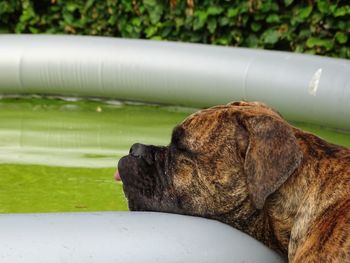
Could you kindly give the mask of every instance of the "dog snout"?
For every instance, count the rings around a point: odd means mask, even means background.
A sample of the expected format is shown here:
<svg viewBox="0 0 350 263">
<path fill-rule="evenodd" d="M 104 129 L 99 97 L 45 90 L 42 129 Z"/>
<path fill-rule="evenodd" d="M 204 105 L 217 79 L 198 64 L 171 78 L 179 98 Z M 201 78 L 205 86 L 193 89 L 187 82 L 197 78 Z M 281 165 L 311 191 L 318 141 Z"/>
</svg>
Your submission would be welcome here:
<svg viewBox="0 0 350 263">
<path fill-rule="evenodd" d="M 136 143 L 132 145 L 130 149 L 129 154 L 135 157 L 142 157 L 144 156 L 146 152 L 146 147 L 148 146 L 138 143 Z"/>
<path fill-rule="evenodd" d="M 130 149 L 129 154 L 134 157 L 141 158 L 145 161 L 150 165 L 153 163 L 153 154 L 152 147 L 139 143 L 134 143 Z"/>
</svg>

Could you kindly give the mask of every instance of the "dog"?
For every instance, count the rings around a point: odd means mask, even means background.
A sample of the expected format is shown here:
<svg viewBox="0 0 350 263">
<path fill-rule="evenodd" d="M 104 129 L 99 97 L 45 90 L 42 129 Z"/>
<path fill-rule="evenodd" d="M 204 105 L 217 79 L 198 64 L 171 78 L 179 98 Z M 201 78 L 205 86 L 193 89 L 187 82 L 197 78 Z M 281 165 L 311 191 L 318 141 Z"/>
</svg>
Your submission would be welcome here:
<svg viewBox="0 0 350 263">
<path fill-rule="evenodd" d="M 262 103 L 242 101 L 214 107 L 196 112 L 174 128 L 170 144 L 166 147 L 148 146 L 137 143 L 132 146 L 129 154 L 119 160 L 117 177 L 121 179 L 130 210 L 167 212 L 215 219 L 230 225 L 250 235 L 286 257 L 292 262 L 350 262 L 350 150 L 327 142 L 314 135 L 296 128 L 287 123 L 279 113 Z"/>
</svg>

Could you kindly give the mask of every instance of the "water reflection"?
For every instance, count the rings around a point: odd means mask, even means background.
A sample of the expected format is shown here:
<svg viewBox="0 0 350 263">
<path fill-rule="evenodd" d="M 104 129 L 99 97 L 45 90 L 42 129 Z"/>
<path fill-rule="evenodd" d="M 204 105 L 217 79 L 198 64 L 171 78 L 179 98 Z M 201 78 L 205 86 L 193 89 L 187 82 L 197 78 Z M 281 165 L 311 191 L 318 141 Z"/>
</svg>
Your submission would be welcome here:
<svg viewBox="0 0 350 263">
<path fill-rule="evenodd" d="M 193 111 L 192 109 L 182 109 L 156 106 L 136 105 L 128 105 L 114 101 L 105 102 L 101 101 L 69 101 L 35 98 L 37 99 L 6 99 L 0 100 L 0 163 L 13 163 L 86 167 L 114 167 L 118 159 L 127 153 L 131 144 L 138 142 L 149 144 L 163 145 L 169 143 L 171 130 L 175 125 Z"/>
</svg>

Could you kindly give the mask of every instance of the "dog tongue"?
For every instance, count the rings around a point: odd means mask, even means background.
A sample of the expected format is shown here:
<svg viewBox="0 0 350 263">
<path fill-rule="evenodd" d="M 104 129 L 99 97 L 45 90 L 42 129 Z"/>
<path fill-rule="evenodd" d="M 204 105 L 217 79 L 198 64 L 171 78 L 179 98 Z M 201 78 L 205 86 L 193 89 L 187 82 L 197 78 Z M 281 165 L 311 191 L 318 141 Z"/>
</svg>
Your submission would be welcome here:
<svg viewBox="0 0 350 263">
<path fill-rule="evenodd" d="M 121 181 L 121 178 L 119 173 L 118 170 L 117 170 L 114 176 L 115 180 L 117 181 Z"/>
</svg>

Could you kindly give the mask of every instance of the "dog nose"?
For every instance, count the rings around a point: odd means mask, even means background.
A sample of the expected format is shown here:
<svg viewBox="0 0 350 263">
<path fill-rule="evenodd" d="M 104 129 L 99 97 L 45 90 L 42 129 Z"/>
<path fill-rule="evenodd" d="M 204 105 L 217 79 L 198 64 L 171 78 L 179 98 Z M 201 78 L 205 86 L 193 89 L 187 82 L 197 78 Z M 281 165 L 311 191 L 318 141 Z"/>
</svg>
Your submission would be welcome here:
<svg viewBox="0 0 350 263">
<path fill-rule="evenodd" d="M 137 143 L 135 143 L 130 149 L 129 153 L 130 155 L 135 157 L 142 158 L 147 164 L 152 165 L 153 163 L 153 154 L 154 150 L 153 146 L 148 146 L 143 144 Z"/>
<path fill-rule="evenodd" d="M 141 143 L 136 143 L 131 146 L 133 147 L 131 147 L 129 152 L 132 156 L 137 157 L 141 157 L 145 155 L 146 151 L 146 145 L 140 144 Z"/>
</svg>

